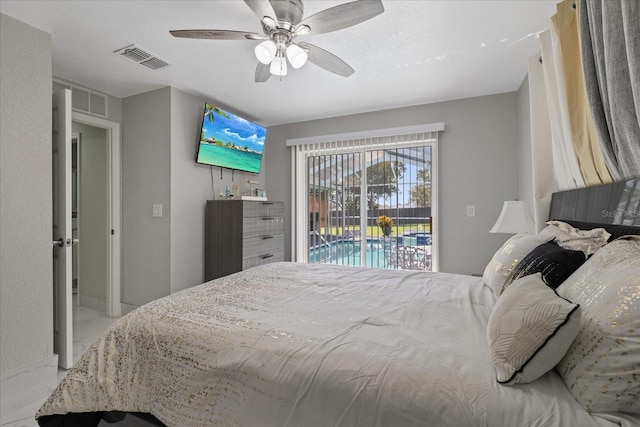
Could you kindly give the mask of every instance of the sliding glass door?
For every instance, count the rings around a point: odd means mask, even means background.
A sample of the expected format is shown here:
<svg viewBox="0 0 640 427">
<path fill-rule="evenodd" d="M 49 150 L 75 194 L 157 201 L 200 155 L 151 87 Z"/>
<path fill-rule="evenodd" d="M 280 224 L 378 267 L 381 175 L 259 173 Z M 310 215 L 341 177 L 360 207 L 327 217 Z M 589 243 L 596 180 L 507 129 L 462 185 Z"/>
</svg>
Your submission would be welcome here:
<svg viewBox="0 0 640 427">
<path fill-rule="evenodd" d="M 306 156 L 306 192 L 308 203 L 309 239 L 306 247 L 309 262 L 341 264 L 396 269 L 431 270 L 433 255 L 433 220 L 435 143 L 431 139 L 399 143 L 386 139 L 347 147 L 343 146 L 309 152 Z"/>
</svg>

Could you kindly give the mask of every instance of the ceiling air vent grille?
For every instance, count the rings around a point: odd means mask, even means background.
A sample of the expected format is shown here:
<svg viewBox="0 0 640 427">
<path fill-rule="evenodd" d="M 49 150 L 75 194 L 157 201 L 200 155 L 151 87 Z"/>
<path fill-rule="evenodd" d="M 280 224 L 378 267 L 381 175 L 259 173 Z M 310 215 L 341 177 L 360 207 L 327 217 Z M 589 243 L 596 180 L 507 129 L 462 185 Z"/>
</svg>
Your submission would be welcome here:
<svg viewBox="0 0 640 427">
<path fill-rule="evenodd" d="M 145 66 L 151 69 L 156 70 L 162 68 L 163 68 L 169 65 L 168 63 L 158 58 L 154 57 L 150 58 L 150 59 L 140 62 L 140 64 Z"/>
<path fill-rule="evenodd" d="M 114 52 L 130 59 L 153 70 L 157 70 L 168 66 L 169 63 L 142 49 L 135 45 L 131 45 L 115 51 Z"/>
</svg>

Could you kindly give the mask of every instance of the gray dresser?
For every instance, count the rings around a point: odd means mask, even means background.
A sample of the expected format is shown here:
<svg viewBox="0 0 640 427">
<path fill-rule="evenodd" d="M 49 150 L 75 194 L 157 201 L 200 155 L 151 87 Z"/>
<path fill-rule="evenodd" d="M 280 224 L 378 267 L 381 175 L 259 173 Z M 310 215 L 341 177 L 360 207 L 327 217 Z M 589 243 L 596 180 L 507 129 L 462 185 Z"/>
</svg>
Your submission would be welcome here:
<svg viewBox="0 0 640 427">
<path fill-rule="evenodd" d="M 259 265 L 284 260 L 284 223 L 283 219 L 284 207 L 283 202 L 230 200 L 211 200 L 206 203 L 205 220 L 205 282 L 217 278 Z"/>
</svg>

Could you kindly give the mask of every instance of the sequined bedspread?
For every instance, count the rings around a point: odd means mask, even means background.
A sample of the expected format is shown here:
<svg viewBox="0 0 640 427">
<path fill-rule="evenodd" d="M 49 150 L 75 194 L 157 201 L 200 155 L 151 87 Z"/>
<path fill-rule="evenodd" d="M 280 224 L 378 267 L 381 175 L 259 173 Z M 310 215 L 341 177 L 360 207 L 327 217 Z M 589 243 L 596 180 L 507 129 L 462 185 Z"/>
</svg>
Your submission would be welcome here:
<svg viewBox="0 0 640 427">
<path fill-rule="evenodd" d="M 274 263 L 241 272 L 176 293 L 148 304 L 121 318 L 88 350 L 38 412 L 37 416 L 102 411 L 144 412 L 152 414 L 168 426 L 491 426 L 605 426 L 609 423 L 592 417 L 574 400 L 555 371 L 530 384 L 508 387 L 497 384 L 486 341 L 486 324 L 496 299 L 480 278 L 458 275 L 311 264 Z"/>
</svg>

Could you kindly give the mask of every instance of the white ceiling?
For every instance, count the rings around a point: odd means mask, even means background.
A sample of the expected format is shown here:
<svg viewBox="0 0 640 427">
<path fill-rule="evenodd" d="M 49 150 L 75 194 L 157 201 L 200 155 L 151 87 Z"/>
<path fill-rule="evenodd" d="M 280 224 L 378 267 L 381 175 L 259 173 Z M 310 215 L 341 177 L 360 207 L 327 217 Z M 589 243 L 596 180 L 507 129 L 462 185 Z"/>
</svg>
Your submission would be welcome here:
<svg viewBox="0 0 640 427">
<path fill-rule="evenodd" d="M 181 39 L 170 36 L 169 29 L 227 29 L 263 33 L 258 19 L 243 1 L 99 1 L 95 0 L 69 1 L 0 0 L 0 11 L 51 34 L 53 46 L 53 75 L 121 98 L 168 86 L 196 95 L 265 126 L 505 92 L 517 90 L 526 75 L 528 58 L 539 51 L 538 33 L 548 27 L 557 0 L 444 0 L 383 0 L 385 12 L 362 24 L 332 33 L 298 37 L 295 41 L 306 41 L 334 53 L 353 67 L 356 73 L 347 78 L 335 75 L 310 63 L 280 79 L 273 75 L 266 83 L 254 83 L 256 60 L 253 50 L 258 41 L 221 41 Z M 132 43 L 170 63 L 170 67 L 153 71 L 113 52 Z M 304 17 L 346 1 L 306 0 Z"/>
</svg>

